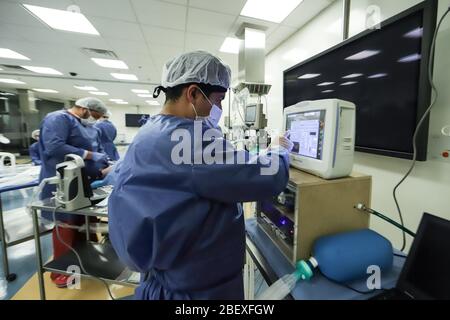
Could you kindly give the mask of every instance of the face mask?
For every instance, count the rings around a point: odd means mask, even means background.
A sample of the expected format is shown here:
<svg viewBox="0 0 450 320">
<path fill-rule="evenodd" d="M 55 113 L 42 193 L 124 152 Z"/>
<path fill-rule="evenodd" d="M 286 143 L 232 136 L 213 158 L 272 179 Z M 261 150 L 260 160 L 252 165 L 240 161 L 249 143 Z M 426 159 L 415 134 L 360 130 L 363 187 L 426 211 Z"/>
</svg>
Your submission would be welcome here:
<svg viewBox="0 0 450 320">
<path fill-rule="evenodd" d="M 208 102 L 209 102 L 212 107 L 210 113 L 211 114 L 207 117 L 197 117 L 199 118 L 203 118 L 200 120 L 203 120 L 208 127 L 213 128 L 217 128 L 219 125 L 220 120 L 223 112 L 221 108 L 220 108 L 215 104 L 213 104 L 203 92 L 199 87 L 200 91 Z M 195 107 L 194 110 L 195 112 Z"/>
<path fill-rule="evenodd" d="M 86 126 L 92 126 L 96 123 L 96 119 L 94 117 L 90 116 L 89 117 L 88 119 L 81 119 L 81 123 Z"/>
<path fill-rule="evenodd" d="M 213 104 L 210 114 L 210 115 L 207 119 L 207 123 L 209 127 L 214 128 L 215 128 L 219 127 L 219 123 L 223 112 L 217 105 Z"/>
</svg>

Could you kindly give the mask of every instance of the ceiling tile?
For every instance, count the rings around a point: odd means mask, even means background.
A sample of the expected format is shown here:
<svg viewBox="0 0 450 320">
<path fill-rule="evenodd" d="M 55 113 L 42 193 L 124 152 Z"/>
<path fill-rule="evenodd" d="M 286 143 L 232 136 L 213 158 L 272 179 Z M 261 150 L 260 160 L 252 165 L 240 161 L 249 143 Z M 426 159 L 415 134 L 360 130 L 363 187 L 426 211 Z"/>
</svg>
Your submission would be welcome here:
<svg viewBox="0 0 450 320">
<path fill-rule="evenodd" d="M 22 7 L 20 3 L 16 3 L 4 1 L 0 1 L 0 24 L 2 25 L 5 23 L 17 25 L 23 25 L 35 27 L 40 28 L 46 27 L 46 25 L 36 18 L 23 7 Z"/>
<path fill-rule="evenodd" d="M 141 30 L 139 24 L 135 23 L 103 18 L 92 18 L 91 20 L 92 22 L 100 33 L 102 37 L 105 37 L 117 39 L 121 39 L 135 41 L 144 41 Z"/>
<path fill-rule="evenodd" d="M 131 0 L 140 23 L 149 25 L 169 28 L 181 30 L 185 31 L 187 8 L 182 6 L 169 3 L 152 0 Z"/>
<path fill-rule="evenodd" d="M 132 8 L 128 0 L 88 0 L 73 0 L 79 7 L 82 14 L 106 18 L 136 22 L 136 17 Z"/>
<path fill-rule="evenodd" d="M 42 52 L 48 51 L 47 44 L 59 44 L 65 47 L 88 47 L 104 49 L 108 49 L 108 46 L 104 39 L 98 36 L 93 36 L 70 32 L 66 32 L 47 28 L 35 28 L 28 26 L 14 26 L 15 32 L 21 36 L 24 39 L 35 45 L 40 45 Z"/>
<path fill-rule="evenodd" d="M 161 59 L 165 62 L 169 60 L 170 59 L 174 58 L 179 55 L 184 51 L 182 46 L 173 46 L 159 45 L 155 45 L 150 48 L 152 58 L 157 59 Z"/>
<path fill-rule="evenodd" d="M 163 0 L 161 1 L 177 4 L 187 6 L 187 0 Z"/>
<path fill-rule="evenodd" d="M 54 9 L 65 10 L 70 6 L 74 4 L 72 0 L 57 0 L 59 1 L 50 0 L 2 0 L 2 2 L 7 2 L 14 3 L 23 4 L 23 3 L 32 5 L 45 7 Z"/>
<path fill-rule="evenodd" d="M 225 1 L 219 0 L 190 0 L 189 6 L 201 9 L 208 10 L 234 15 L 236 16 L 240 14 L 247 0 L 229 0 Z"/>
<path fill-rule="evenodd" d="M 184 45 L 185 32 L 183 31 L 165 28 L 156 27 L 144 25 L 142 25 L 143 32 L 147 42 L 151 45 L 157 44 L 157 45 L 180 46 Z"/>
<path fill-rule="evenodd" d="M 330 5 L 334 0 L 304 0 L 282 23 L 282 25 L 298 28 L 300 28 L 324 9 Z"/>
<path fill-rule="evenodd" d="M 201 33 L 206 34 L 225 36 L 228 34 L 234 23 L 236 19 L 235 16 L 217 13 L 212 12 L 193 8 L 189 8 L 187 30 L 189 32 Z"/>
<path fill-rule="evenodd" d="M 148 49 L 146 44 L 142 41 L 132 41 L 120 39 L 109 38 L 105 37 L 106 41 L 113 50 L 119 57 L 121 56 L 121 52 L 132 52 L 142 54 L 148 54 Z"/>
<path fill-rule="evenodd" d="M 186 51 L 204 50 L 209 52 L 214 53 L 218 52 L 224 40 L 224 37 L 199 34 L 191 33 L 186 33 Z"/>
</svg>

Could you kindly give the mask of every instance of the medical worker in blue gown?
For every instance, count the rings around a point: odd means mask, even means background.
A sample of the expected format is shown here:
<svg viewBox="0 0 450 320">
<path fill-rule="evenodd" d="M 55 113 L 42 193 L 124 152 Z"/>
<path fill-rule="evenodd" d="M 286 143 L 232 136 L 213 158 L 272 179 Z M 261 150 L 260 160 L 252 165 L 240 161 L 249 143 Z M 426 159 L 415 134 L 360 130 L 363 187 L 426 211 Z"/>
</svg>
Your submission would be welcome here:
<svg viewBox="0 0 450 320">
<path fill-rule="evenodd" d="M 38 130 L 34 130 L 32 133 L 32 139 L 36 140 L 29 148 L 29 153 L 33 164 L 37 166 L 41 165 L 42 162 L 41 159 L 39 147 L 39 142 L 40 131 Z"/>
<path fill-rule="evenodd" d="M 81 157 L 85 160 L 85 168 L 88 178 L 92 181 L 102 178 L 102 170 L 108 166 L 106 154 L 98 152 L 102 150 L 99 146 L 98 137 L 91 129 L 97 130 L 91 127 L 92 119 L 90 113 L 90 109 L 104 103 L 97 98 L 85 98 L 77 101 L 73 107 L 67 110 L 56 111 L 48 114 L 41 123 L 39 145 L 42 164 L 39 180 L 56 176 L 56 165 L 65 161 L 65 156 L 69 154 L 75 154 Z M 65 243 L 73 246 L 84 237 L 78 231 L 68 228 L 58 227 L 60 235 Z M 53 230 L 53 248 L 54 258 L 58 258 L 69 250 L 56 236 L 56 229 Z M 57 219 L 67 224 L 76 225 L 82 224 L 84 220 L 74 215 L 57 214 Z M 68 277 L 63 275 L 52 273 L 51 277 L 54 283 L 59 287 L 66 287 Z M 41 199 L 50 198 L 56 189 L 54 185 L 47 185 L 44 189 L 41 195 Z M 47 219 L 53 220 L 52 212 L 42 212 L 42 216 Z"/>
<path fill-rule="evenodd" d="M 293 147 L 290 141 L 282 137 L 275 141 L 278 146 L 263 156 L 252 159 L 248 153 L 234 151 L 216 128 L 222 111 L 221 103 L 230 85 L 230 68 L 219 59 L 208 53 L 197 51 L 179 56 L 165 65 L 162 80 L 162 86 L 155 90 L 155 98 L 162 90 L 166 95 L 166 101 L 161 113 L 150 118 L 145 126 L 141 128 L 123 160 L 109 202 L 109 216 L 110 238 L 119 258 L 132 269 L 142 273 L 141 282 L 135 293 L 135 298 L 152 300 L 163 299 L 244 299 L 243 274 L 245 243 L 244 217 L 240 202 L 263 200 L 278 194 L 284 190 L 288 181 L 288 150 Z M 236 160 L 230 164 L 209 161 L 208 152 L 217 158 L 240 156 L 246 163 Z M 208 160 L 202 162 L 202 153 Z M 203 143 L 202 133 L 206 135 Z"/>
<path fill-rule="evenodd" d="M 94 126 L 100 131 L 100 139 L 105 152 L 112 161 L 116 161 L 120 159 L 120 157 L 114 142 L 117 136 L 117 130 L 113 123 L 109 120 L 110 116 L 110 112 L 108 111 L 102 115 L 98 120 Z"/>
</svg>

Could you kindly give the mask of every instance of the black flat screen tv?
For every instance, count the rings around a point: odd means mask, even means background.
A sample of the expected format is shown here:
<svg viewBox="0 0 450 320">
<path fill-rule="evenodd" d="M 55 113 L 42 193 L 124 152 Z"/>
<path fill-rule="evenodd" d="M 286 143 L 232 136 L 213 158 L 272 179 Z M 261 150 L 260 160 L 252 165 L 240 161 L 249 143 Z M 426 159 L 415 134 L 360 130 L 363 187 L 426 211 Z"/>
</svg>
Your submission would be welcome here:
<svg viewBox="0 0 450 320">
<path fill-rule="evenodd" d="M 367 30 L 320 54 L 289 69 L 284 72 L 284 108 L 288 107 L 302 101 L 336 98 L 352 102 L 356 105 L 357 111 L 356 138 L 356 150 L 364 152 L 400 158 L 413 159 L 413 137 L 417 124 L 429 106 L 431 99 L 431 88 L 428 78 L 431 45 L 436 26 L 437 12 L 437 0 L 427 0 L 383 22 L 380 29 Z M 427 119 L 418 135 L 418 149 L 417 160 L 426 161 L 427 156 L 429 119 Z"/>
<path fill-rule="evenodd" d="M 125 114 L 125 119 L 126 127 L 141 127 L 145 122 L 142 120 L 151 116 L 147 114 Z"/>
</svg>

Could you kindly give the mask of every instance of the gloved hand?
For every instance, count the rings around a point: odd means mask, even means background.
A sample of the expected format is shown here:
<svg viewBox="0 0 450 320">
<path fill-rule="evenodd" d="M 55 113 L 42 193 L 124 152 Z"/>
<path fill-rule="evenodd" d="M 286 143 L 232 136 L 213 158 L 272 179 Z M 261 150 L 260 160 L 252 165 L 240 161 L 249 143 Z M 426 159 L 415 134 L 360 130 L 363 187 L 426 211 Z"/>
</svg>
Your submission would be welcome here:
<svg viewBox="0 0 450 320">
<path fill-rule="evenodd" d="M 290 140 L 287 138 L 290 136 L 290 132 L 286 132 L 284 136 L 279 136 L 274 138 L 272 144 L 273 147 L 279 147 L 284 149 L 289 153 L 293 150 L 294 146 L 294 143 Z"/>
<path fill-rule="evenodd" d="M 98 180 L 91 183 L 91 188 L 93 189 L 97 189 L 106 185 L 107 185 L 105 181 L 106 180 Z"/>
<path fill-rule="evenodd" d="M 104 153 L 92 152 L 92 160 L 95 162 L 102 162 L 100 161 L 107 163 L 108 159 L 108 156 L 105 154 Z"/>
</svg>

